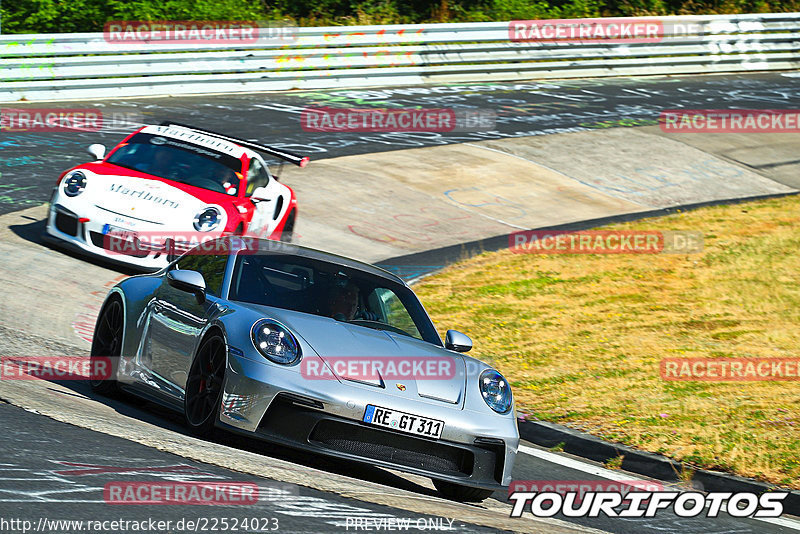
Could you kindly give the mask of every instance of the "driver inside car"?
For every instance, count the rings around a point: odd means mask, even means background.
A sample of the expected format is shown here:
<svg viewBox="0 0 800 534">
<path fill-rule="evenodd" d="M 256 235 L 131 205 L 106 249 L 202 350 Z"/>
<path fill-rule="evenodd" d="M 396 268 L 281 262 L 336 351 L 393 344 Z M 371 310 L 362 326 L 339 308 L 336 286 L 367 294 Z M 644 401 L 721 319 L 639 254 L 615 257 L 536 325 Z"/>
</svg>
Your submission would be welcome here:
<svg viewBox="0 0 800 534">
<path fill-rule="evenodd" d="M 359 300 L 360 292 L 356 284 L 349 280 L 344 286 L 334 285 L 330 295 L 330 316 L 339 321 L 350 321 L 354 319 L 361 319 L 374 321 L 378 321 L 378 316 L 366 310 L 359 310 Z"/>
<path fill-rule="evenodd" d="M 174 178 L 177 174 L 174 169 L 175 158 L 171 151 L 167 149 L 156 150 L 150 161 L 137 163 L 135 167 L 137 170 L 165 178 Z"/>
<path fill-rule="evenodd" d="M 221 165 L 216 165 L 210 170 L 209 179 L 223 188 L 225 193 L 229 195 L 235 196 L 238 191 L 239 180 L 234 171 Z"/>
</svg>

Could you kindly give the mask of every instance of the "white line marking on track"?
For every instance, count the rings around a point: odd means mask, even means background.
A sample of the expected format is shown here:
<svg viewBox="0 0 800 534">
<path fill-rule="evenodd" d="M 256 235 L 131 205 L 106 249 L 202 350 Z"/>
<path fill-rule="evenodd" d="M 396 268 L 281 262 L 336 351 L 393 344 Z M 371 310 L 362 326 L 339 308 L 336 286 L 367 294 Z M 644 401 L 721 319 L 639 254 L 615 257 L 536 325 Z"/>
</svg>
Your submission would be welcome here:
<svg viewBox="0 0 800 534">
<path fill-rule="evenodd" d="M 647 479 L 625 474 L 587 463 L 569 457 L 523 445 L 519 445 L 519 451 L 529 455 L 537 457 L 551 463 L 555 463 L 576 470 L 584 472 L 588 474 L 605 478 L 609 480 L 620 481 L 638 480 L 645 481 Z"/>
<path fill-rule="evenodd" d="M 655 479 L 647 479 L 627 473 L 623 473 L 611 470 L 552 452 L 523 445 L 519 445 L 518 451 L 539 458 L 548 462 L 557 464 L 565 467 L 610 480 L 619 481 L 629 481 L 634 480 L 648 482 Z M 792 518 L 784 517 L 780 518 L 751 518 L 757 520 L 798 531 L 800 531 L 800 521 Z"/>
</svg>

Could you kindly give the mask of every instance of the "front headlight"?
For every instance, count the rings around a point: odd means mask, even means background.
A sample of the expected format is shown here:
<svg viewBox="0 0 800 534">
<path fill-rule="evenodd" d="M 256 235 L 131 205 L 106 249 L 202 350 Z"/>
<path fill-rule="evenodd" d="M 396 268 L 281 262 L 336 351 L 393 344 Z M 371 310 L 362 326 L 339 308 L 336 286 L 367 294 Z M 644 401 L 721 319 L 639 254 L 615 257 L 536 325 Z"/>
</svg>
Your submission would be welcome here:
<svg viewBox="0 0 800 534">
<path fill-rule="evenodd" d="M 513 405 L 513 400 L 510 386 L 504 377 L 499 373 L 492 369 L 487 369 L 480 374 L 479 381 L 479 385 L 482 396 L 488 406 L 498 413 L 505 414 L 509 412 Z"/>
<path fill-rule="evenodd" d="M 67 175 L 63 183 L 63 193 L 69 197 L 75 197 L 81 194 L 85 189 L 87 181 L 85 174 L 79 171 L 75 171 Z"/>
<path fill-rule="evenodd" d="M 300 359 L 301 353 L 301 349 L 294 335 L 281 325 L 274 321 L 264 319 L 255 323 L 252 332 L 252 340 L 257 350 L 266 358 L 275 363 L 287 365 L 294 364 Z"/>
<path fill-rule="evenodd" d="M 195 216 L 193 224 L 195 229 L 202 232 L 208 232 L 213 230 L 218 226 L 221 221 L 221 214 L 220 210 L 214 207 L 205 208 Z"/>
</svg>

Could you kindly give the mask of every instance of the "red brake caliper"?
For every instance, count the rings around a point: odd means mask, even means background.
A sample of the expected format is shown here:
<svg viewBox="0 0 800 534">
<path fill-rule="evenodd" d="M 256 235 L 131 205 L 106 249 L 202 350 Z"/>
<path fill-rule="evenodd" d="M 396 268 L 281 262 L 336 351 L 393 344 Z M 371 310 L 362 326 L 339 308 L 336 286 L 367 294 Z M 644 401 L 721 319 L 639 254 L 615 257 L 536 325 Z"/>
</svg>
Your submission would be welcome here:
<svg viewBox="0 0 800 534">
<path fill-rule="evenodd" d="M 203 391 L 204 391 L 206 384 L 206 380 L 204 379 L 202 379 L 200 383 L 198 394 L 199 393 Z M 209 372 L 209 374 L 212 370 L 211 364 L 209 363 L 207 367 L 207 369 Z"/>
</svg>

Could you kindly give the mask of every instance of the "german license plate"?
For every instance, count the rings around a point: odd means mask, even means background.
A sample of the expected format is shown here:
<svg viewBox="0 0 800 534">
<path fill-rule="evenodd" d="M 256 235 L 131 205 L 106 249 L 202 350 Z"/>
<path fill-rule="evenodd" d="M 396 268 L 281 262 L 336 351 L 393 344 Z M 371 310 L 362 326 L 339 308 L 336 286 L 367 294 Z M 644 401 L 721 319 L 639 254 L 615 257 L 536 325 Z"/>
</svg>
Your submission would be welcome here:
<svg viewBox="0 0 800 534">
<path fill-rule="evenodd" d="M 432 419 L 408 413 L 372 405 L 367 405 L 363 419 L 364 422 L 419 436 L 438 439 L 441 435 L 444 427 L 444 422 L 439 420 Z"/>
<path fill-rule="evenodd" d="M 105 224 L 103 227 L 103 234 L 113 238 L 116 238 L 123 241 L 129 241 L 134 242 L 137 238 L 137 232 Z"/>
</svg>

